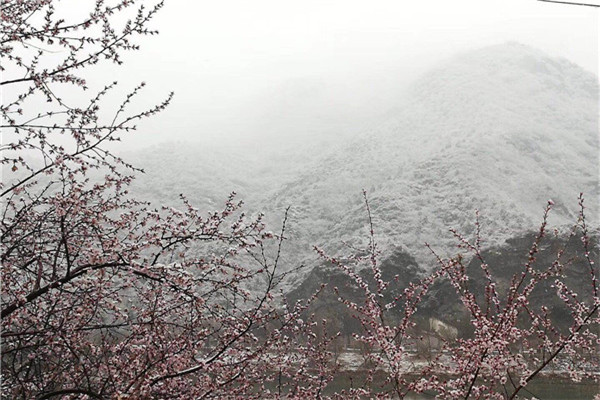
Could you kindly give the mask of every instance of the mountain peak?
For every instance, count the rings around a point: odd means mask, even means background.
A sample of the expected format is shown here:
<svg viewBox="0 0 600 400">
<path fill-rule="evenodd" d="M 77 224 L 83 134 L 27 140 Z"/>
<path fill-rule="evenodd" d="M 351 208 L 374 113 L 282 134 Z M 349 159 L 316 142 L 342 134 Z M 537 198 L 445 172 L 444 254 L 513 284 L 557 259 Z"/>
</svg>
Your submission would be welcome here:
<svg viewBox="0 0 600 400">
<path fill-rule="evenodd" d="M 573 96 L 597 100 L 598 96 L 598 82 L 596 76 L 564 58 L 553 57 L 536 48 L 515 42 L 508 42 L 502 44 L 492 45 L 458 54 L 427 73 L 413 86 L 413 94 L 432 91 L 443 92 L 447 90 L 454 91 L 486 91 L 491 95 L 498 94 L 529 98 L 536 97 L 545 97 L 545 102 L 568 98 L 570 102 Z M 511 101 L 504 98 L 499 100 Z"/>
<path fill-rule="evenodd" d="M 411 89 L 408 97 L 389 122 L 372 130 L 276 195 L 277 202 L 300 205 L 298 223 L 311 241 L 341 236 L 348 244 L 365 233 L 359 193 L 360 188 L 367 188 L 377 228 L 385 245 L 401 245 L 409 249 L 423 266 L 432 260 L 422 243 L 436 241 L 443 250 L 451 250 L 455 239 L 446 232 L 451 226 L 467 233 L 472 229 L 474 209 L 480 209 L 487 220 L 490 244 L 502 242 L 506 237 L 522 230 L 534 229 L 549 197 L 557 203 L 551 221 L 559 225 L 572 223 L 576 218 L 576 198 L 580 191 L 595 199 L 599 190 L 597 177 L 598 157 L 597 84 L 593 75 L 564 59 L 554 58 L 532 47 L 512 42 L 478 49 L 458 55 L 422 76 Z M 590 219 L 597 221 L 597 206 L 590 203 Z"/>
</svg>

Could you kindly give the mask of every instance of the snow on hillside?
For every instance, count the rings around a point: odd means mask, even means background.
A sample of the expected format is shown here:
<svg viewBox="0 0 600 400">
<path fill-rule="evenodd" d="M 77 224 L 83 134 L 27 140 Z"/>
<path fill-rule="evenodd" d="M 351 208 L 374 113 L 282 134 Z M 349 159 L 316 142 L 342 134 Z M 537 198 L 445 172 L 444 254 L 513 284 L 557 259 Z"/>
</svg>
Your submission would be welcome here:
<svg viewBox="0 0 600 400">
<path fill-rule="evenodd" d="M 550 223 L 561 226 L 576 222 L 578 193 L 586 193 L 590 221 L 598 223 L 598 86 L 596 77 L 568 61 L 549 57 L 540 51 L 513 42 L 460 54 L 423 75 L 389 114 L 390 119 L 336 148 L 307 143 L 284 147 L 241 146 L 224 149 L 172 144 L 134 155 L 131 161 L 147 170 L 147 175 L 137 182 L 134 191 L 152 195 L 156 201 L 172 203 L 181 191 L 200 207 L 215 209 L 230 191 L 237 190 L 252 210 L 265 211 L 275 231 L 287 206 L 292 205 L 285 255 L 289 265 L 316 264 L 312 245 L 321 245 L 332 252 L 340 251 L 342 241 L 358 245 L 367 241 L 367 219 L 361 195 L 362 187 L 368 191 L 373 213 L 377 238 L 382 248 L 402 247 L 415 257 L 421 266 L 431 266 L 434 260 L 422 244 L 427 241 L 443 253 L 453 252 L 454 241 L 448 229 L 452 227 L 472 234 L 475 210 L 479 208 L 483 217 L 483 234 L 491 245 L 538 226 L 547 200 L 552 198 L 556 204 Z"/>
<path fill-rule="evenodd" d="M 323 161 L 319 166 L 287 185 L 265 203 L 281 206 L 293 204 L 295 233 L 303 242 L 324 245 L 335 252 L 342 240 L 355 244 L 366 241 L 366 216 L 360 194 L 361 187 L 368 190 L 379 241 L 383 246 L 400 245 L 416 256 L 420 265 L 430 265 L 433 260 L 422 244 L 427 241 L 443 252 L 452 251 L 453 239 L 447 228 L 454 227 L 466 233 L 472 232 L 475 209 L 479 209 L 484 217 L 483 232 L 491 245 L 500 242 L 517 233 L 535 228 L 541 222 L 542 210 L 549 198 L 557 204 L 550 223 L 560 225 L 574 223 L 577 215 L 577 197 L 580 191 L 586 193 L 589 217 L 597 223 L 598 173 L 598 89 L 595 76 L 564 60 L 550 58 L 538 51 L 515 43 L 490 47 L 457 56 L 438 68 L 425 74 L 411 89 L 406 103 L 399 107 L 394 118 Z"/>
</svg>

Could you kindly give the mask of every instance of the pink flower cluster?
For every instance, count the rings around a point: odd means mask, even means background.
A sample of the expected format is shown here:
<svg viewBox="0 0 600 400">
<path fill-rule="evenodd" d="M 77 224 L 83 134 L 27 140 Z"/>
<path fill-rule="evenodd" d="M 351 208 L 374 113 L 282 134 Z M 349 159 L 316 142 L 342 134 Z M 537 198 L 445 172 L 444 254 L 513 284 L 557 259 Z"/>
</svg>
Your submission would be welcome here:
<svg viewBox="0 0 600 400">
<path fill-rule="evenodd" d="M 369 348 L 367 377 L 363 387 L 349 390 L 346 394 L 358 397 L 363 396 L 382 398 L 404 398 L 410 393 L 425 393 L 441 398 L 455 399 L 464 398 L 516 399 L 532 380 L 542 373 L 550 371 L 555 364 L 567 362 L 566 369 L 571 379 L 577 381 L 584 378 L 598 381 L 600 368 L 600 339 L 598 335 L 600 300 L 598 296 L 597 272 L 591 255 L 590 238 L 585 219 L 583 194 L 579 198 L 580 213 L 578 224 L 571 230 L 571 235 L 581 234 L 590 279 L 588 289 L 578 293 L 565 282 L 564 271 L 569 265 L 569 260 L 563 260 L 564 247 L 557 251 L 554 262 L 542 268 L 533 268 L 546 232 L 547 218 L 553 203 L 549 201 L 543 215 L 542 223 L 521 270 L 512 277 L 509 287 L 501 292 L 497 288 L 497 283 L 482 253 L 479 217 L 477 212 L 475 240 L 471 242 L 456 231 L 452 230 L 458 241 L 458 247 L 467 251 L 445 260 L 432 251 L 438 262 L 438 267 L 419 282 L 410 284 L 401 295 L 385 304 L 386 291 L 395 281 L 382 281 L 369 205 L 365 192 L 364 196 L 370 225 L 370 238 L 365 257 L 348 256 L 343 259 L 328 256 L 321 249 L 316 248 L 319 255 L 345 272 L 363 293 L 364 302 L 359 304 L 340 297 L 340 301 L 346 305 L 360 322 L 363 332 L 355 337 Z M 419 304 L 433 284 L 445 278 L 453 286 L 465 312 L 470 316 L 471 335 L 467 337 L 445 338 L 439 353 L 418 366 L 406 351 L 406 347 L 423 339 L 414 319 Z M 533 291 L 545 282 L 551 282 L 556 294 L 571 315 L 571 321 L 567 331 L 562 331 L 546 306 L 535 307 L 530 301 Z M 469 254 L 478 261 L 485 275 L 485 286 L 483 299 L 478 297 L 471 284 L 465 261 Z M 361 264 L 367 264 L 373 284 L 369 284 L 357 271 Z M 385 371 L 386 378 L 383 384 L 375 384 L 373 377 L 379 371 Z"/>
</svg>

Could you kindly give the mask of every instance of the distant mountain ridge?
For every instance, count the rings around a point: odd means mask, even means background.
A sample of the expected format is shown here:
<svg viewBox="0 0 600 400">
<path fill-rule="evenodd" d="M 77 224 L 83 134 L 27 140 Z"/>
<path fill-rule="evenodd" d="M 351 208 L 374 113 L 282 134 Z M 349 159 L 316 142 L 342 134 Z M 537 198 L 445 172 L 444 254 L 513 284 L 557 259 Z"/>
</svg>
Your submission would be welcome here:
<svg viewBox="0 0 600 400">
<path fill-rule="evenodd" d="M 454 241 L 447 228 L 454 227 L 468 234 L 473 230 L 474 210 L 479 209 L 483 216 L 483 232 L 490 245 L 501 243 L 510 236 L 535 228 L 541 222 L 542 210 L 549 198 L 556 203 L 550 223 L 561 225 L 575 223 L 578 193 L 583 191 L 588 199 L 588 213 L 591 220 L 598 222 L 598 85 L 594 76 L 566 60 L 551 58 L 539 51 L 519 44 L 511 43 L 486 48 L 459 55 L 425 75 L 413 85 L 407 102 L 397 109 L 396 116 L 331 156 L 315 168 L 277 192 L 266 204 L 282 206 L 291 203 L 295 210 L 292 225 L 304 240 L 329 246 L 331 251 L 341 250 L 341 241 L 357 244 L 367 235 L 366 216 L 360 194 L 361 187 L 368 190 L 378 239 L 383 247 L 401 245 L 417 258 L 420 265 L 428 266 L 433 261 L 422 243 L 429 242 L 444 252 L 451 251 Z"/>
<path fill-rule="evenodd" d="M 565 226 L 577 222 L 577 195 L 583 191 L 587 197 L 589 223 L 598 224 L 598 77 L 565 60 L 551 57 L 535 49 L 515 43 L 507 43 L 460 54 L 423 75 L 410 89 L 405 100 L 390 113 L 391 118 L 347 144 L 325 149 L 308 145 L 275 150 L 269 153 L 245 149 L 232 150 L 206 149 L 189 145 L 158 148 L 147 154 L 139 153 L 132 161 L 150 172 L 135 185 L 134 192 L 151 190 L 156 185 L 169 185 L 158 198 L 170 200 L 179 192 L 187 193 L 192 201 L 216 210 L 220 196 L 236 189 L 252 209 L 266 212 L 275 231 L 287 206 L 292 205 L 285 254 L 289 265 L 318 264 L 311 245 L 320 245 L 332 253 L 348 251 L 341 243 L 360 246 L 367 240 L 367 219 L 361 195 L 361 188 L 367 189 L 374 218 L 376 237 L 382 250 L 403 249 L 413 255 L 421 268 L 428 269 L 435 262 L 422 243 L 429 242 L 443 254 L 454 252 L 455 241 L 448 229 L 453 227 L 468 235 L 473 232 L 474 212 L 481 209 L 483 234 L 487 245 L 495 245 L 538 226 L 547 200 L 552 198 L 556 205 L 550 220 L 551 225 Z"/>
</svg>

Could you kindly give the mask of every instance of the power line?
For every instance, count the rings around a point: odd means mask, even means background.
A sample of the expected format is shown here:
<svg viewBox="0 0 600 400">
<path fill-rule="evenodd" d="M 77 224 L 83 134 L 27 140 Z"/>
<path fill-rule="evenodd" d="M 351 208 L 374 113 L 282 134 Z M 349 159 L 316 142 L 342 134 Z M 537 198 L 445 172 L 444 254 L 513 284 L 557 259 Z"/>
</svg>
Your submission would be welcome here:
<svg viewBox="0 0 600 400">
<path fill-rule="evenodd" d="M 565 1 L 551 0 L 537 0 L 541 2 L 546 2 L 562 4 L 574 5 L 581 6 L 586 6 L 591 7 L 600 8 L 600 4 L 580 3 L 569 2 Z"/>
</svg>

